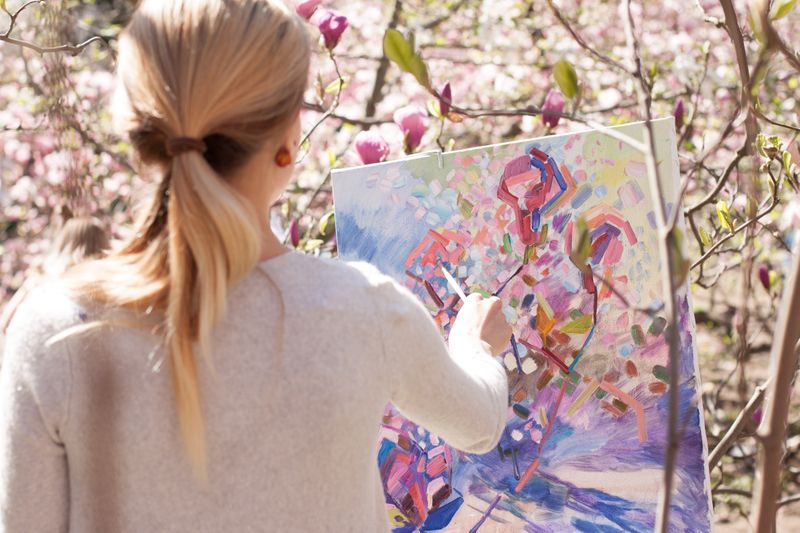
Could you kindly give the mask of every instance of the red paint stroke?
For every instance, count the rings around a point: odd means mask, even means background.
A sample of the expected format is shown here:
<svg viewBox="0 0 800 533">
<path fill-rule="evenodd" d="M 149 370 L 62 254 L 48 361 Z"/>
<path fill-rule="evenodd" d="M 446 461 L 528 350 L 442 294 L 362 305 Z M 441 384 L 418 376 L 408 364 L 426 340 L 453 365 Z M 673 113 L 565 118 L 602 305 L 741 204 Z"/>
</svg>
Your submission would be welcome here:
<svg viewBox="0 0 800 533">
<path fill-rule="evenodd" d="M 607 205 L 601 205 L 588 209 L 584 216 L 586 220 L 587 225 L 590 229 L 594 229 L 605 223 L 609 223 L 622 230 L 625 234 L 628 240 L 631 245 L 636 244 L 638 241 L 630 223 L 626 220 L 624 215 L 619 211 L 612 207 Z"/>
<path fill-rule="evenodd" d="M 465 250 L 459 241 L 463 239 L 455 232 L 447 231 L 447 236 L 441 234 L 433 229 L 429 229 L 427 233 L 420 242 L 409 254 L 406 259 L 405 264 L 407 270 L 411 268 L 415 260 L 420 257 L 422 266 L 437 266 L 443 260 L 448 262 L 454 265 L 458 263 Z M 455 242 L 455 247 L 451 252 L 446 249 L 451 242 Z"/>
<path fill-rule="evenodd" d="M 564 373 L 569 373 L 568 367 L 564 361 L 560 359 L 557 355 L 547 348 L 543 346 L 541 349 L 541 352 L 560 368 Z"/>
<path fill-rule="evenodd" d="M 435 291 L 432 285 L 426 280 L 423 283 L 428 293 L 438 307 L 440 308 L 444 307 L 444 303 Z"/>
<path fill-rule="evenodd" d="M 639 401 L 608 382 L 602 381 L 598 387 L 613 395 L 628 405 L 634 410 L 636 417 L 639 440 L 643 443 L 647 441 L 648 437 L 647 435 L 646 420 L 643 406 Z"/>
<path fill-rule="evenodd" d="M 423 502 L 422 496 L 419 484 L 415 483 L 410 488 L 408 492 L 413 501 L 415 506 L 419 513 L 421 523 L 424 523 L 427 517 L 428 512 L 427 509 L 427 502 Z"/>
<path fill-rule="evenodd" d="M 547 427 L 540 442 L 538 451 L 539 455 L 529 466 L 520 480 L 514 489 L 514 492 L 520 492 L 529 481 L 539 466 L 539 458 L 557 417 L 559 407 L 567 387 L 568 382 L 567 379 L 562 379 L 562 385 L 553 408 L 550 414 Z"/>
</svg>

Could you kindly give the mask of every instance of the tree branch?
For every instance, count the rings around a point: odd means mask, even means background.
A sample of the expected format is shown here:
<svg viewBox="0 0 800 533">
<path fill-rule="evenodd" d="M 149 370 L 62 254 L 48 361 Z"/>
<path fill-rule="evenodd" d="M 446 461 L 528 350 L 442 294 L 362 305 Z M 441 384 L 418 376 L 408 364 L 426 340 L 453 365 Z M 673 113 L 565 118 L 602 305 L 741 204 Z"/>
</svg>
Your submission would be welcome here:
<svg viewBox="0 0 800 533">
<path fill-rule="evenodd" d="M 679 420 L 680 400 L 680 355 L 677 306 L 675 300 L 677 292 L 673 258 L 675 237 L 674 226 L 668 226 L 666 212 L 666 201 L 656 159 L 656 150 L 652 124 L 651 105 L 652 97 L 651 88 L 644 74 L 638 41 L 636 37 L 630 0 L 622 0 L 624 24 L 627 45 L 637 74 L 635 84 L 640 107 L 645 116 L 644 143 L 646 148 L 644 152 L 650 190 L 653 201 L 658 236 L 662 291 L 667 325 L 664 331 L 668 346 L 669 384 L 667 435 L 664 463 L 664 472 L 657 510 L 656 531 L 666 533 L 672 495 L 674 473 L 680 434 Z"/>
<path fill-rule="evenodd" d="M 383 52 L 377 69 L 374 83 L 371 95 L 366 103 L 365 114 L 367 118 L 373 117 L 376 111 L 377 104 L 383 99 L 382 90 L 386 80 L 386 76 L 390 63 L 390 59 Z M 389 24 L 386 29 L 392 29 L 396 28 L 399 22 L 400 15 L 402 8 L 402 0 L 395 0 L 395 3 Z"/>
<path fill-rule="evenodd" d="M 709 470 L 713 470 L 721 459 L 734 444 L 742 431 L 752 419 L 752 415 L 761 404 L 763 400 L 765 390 L 769 383 L 769 378 L 765 383 L 757 387 L 747 404 L 740 412 L 725 434 L 715 447 L 709 456 L 708 462 Z"/>
<path fill-rule="evenodd" d="M 76 55 L 81 52 L 91 44 L 98 41 L 107 44 L 104 38 L 98 36 L 94 36 L 77 45 L 67 44 L 56 46 L 41 46 L 31 42 L 11 37 L 11 33 L 15 28 L 18 18 L 27 7 L 34 4 L 44 4 L 43 0 L 29 0 L 12 13 L 4 6 L 3 11 L 9 16 L 10 20 L 9 26 L 3 34 L 0 34 L 0 41 L 32 50 L 41 55 L 49 53 L 67 53 L 72 55 Z"/>
</svg>

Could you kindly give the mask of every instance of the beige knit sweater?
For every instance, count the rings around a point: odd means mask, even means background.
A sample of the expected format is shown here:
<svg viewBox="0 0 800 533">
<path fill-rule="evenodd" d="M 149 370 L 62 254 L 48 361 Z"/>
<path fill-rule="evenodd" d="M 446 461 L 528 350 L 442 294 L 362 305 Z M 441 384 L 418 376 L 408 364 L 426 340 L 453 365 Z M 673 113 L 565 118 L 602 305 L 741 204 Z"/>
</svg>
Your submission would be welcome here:
<svg viewBox="0 0 800 533">
<path fill-rule="evenodd" d="M 431 318 L 411 293 L 367 264 L 316 259 L 291 252 L 261 263 L 230 291 L 227 315 L 213 332 L 214 375 L 201 361 L 200 381 L 206 423 L 210 487 L 199 488 L 186 458 L 177 425 L 167 363 L 155 337 L 143 329 L 107 328 L 47 342 L 66 328 L 97 317 L 97 312 L 80 306 L 55 287 L 37 289 L 22 305 L 9 329 L 0 379 L 0 532 L 26 533 L 265 532 L 369 532 L 389 529 L 376 463 L 376 439 L 385 403 L 391 401 L 409 417 L 460 449 L 485 453 L 494 447 L 504 426 L 508 392 L 505 371 L 478 343 L 451 344 L 452 357 Z"/>
</svg>

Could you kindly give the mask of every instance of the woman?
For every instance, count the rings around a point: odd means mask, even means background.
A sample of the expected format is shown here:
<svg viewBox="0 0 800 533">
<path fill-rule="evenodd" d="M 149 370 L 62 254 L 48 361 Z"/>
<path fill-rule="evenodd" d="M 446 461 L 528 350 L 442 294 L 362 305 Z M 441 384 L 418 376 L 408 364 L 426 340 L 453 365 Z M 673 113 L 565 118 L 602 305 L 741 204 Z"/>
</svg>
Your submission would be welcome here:
<svg viewBox="0 0 800 533">
<path fill-rule="evenodd" d="M 269 230 L 268 211 L 290 179 L 300 131 L 299 112 L 308 75 L 310 43 L 301 19 L 276 0 L 143 0 L 120 39 L 116 116 L 131 140 L 142 171 L 155 185 L 129 241 L 105 258 L 74 267 L 57 286 L 37 291 L 25 300 L 10 327 L 0 389 L 0 530 L 14 532 L 385 531 L 388 527 L 374 452 L 384 404 L 391 400 L 403 413 L 464 451 L 485 452 L 493 448 L 503 428 L 507 403 L 506 372 L 492 356 L 502 350 L 510 334 L 497 299 L 468 298 L 451 331 L 449 352 L 430 317 L 409 292 L 367 265 L 315 259 L 287 250 Z"/>
<path fill-rule="evenodd" d="M 45 278 L 53 278 L 59 276 L 72 266 L 91 258 L 100 256 L 109 246 L 108 237 L 101 221 L 93 217 L 69 217 L 58 229 L 53 240 L 53 246 L 44 263 L 43 268 Z M 2 310 L 0 314 L 0 339 L 5 334 L 9 324 L 19 306 L 34 286 L 42 281 L 37 275 L 26 280 L 24 284 L 17 290 Z M 3 355 L 0 354 L 0 363 Z"/>
</svg>

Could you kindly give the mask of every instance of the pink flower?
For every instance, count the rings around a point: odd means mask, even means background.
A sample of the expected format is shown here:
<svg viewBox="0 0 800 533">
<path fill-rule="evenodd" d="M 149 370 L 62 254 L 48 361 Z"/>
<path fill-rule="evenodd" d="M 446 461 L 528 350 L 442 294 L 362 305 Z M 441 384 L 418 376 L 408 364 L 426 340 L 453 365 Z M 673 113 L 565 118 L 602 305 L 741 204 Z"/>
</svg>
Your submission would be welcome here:
<svg viewBox="0 0 800 533">
<path fill-rule="evenodd" d="M 411 152 L 418 147 L 425 132 L 426 128 L 425 120 L 426 114 L 419 106 L 413 105 L 409 105 L 395 111 L 393 117 L 394 121 L 400 128 L 404 135 L 406 151 Z"/>
<path fill-rule="evenodd" d="M 440 97 L 439 102 L 441 115 L 446 117 L 449 112 L 452 101 L 452 96 L 450 83 L 448 81 L 443 87 L 440 93 Z"/>
<path fill-rule="evenodd" d="M 763 410 L 761 406 L 754 411 L 752 415 L 752 419 L 756 426 L 759 426 L 763 418 Z"/>
<path fill-rule="evenodd" d="M 674 108 L 673 115 L 675 119 L 675 124 L 676 130 L 680 130 L 684 124 L 685 112 L 683 99 L 678 99 L 676 103 Z"/>
<path fill-rule="evenodd" d="M 761 283 L 767 292 L 769 292 L 771 283 L 768 267 L 764 264 L 761 264 L 758 269 L 758 276 Z"/>
<path fill-rule="evenodd" d="M 321 1 L 322 0 L 308 0 L 297 3 L 295 8 L 298 15 L 307 20 L 313 15 Z"/>
<path fill-rule="evenodd" d="M 555 127 L 559 122 L 560 116 L 563 111 L 565 103 L 565 99 L 560 91 L 556 89 L 551 89 L 546 96 L 541 110 L 542 114 L 542 120 L 544 124 L 551 128 Z"/>
<path fill-rule="evenodd" d="M 296 218 L 291 221 L 289 230 L 291 245 L 296 248 L 299 244 L 300 240 L 300 235 L 299 220 Z"/>
<path fill-rule="evenodd" d="M 361 131 L 356 136 L 354 142 L 355 148 L 361 160 L 365 164 L 369 164 L 384 161 L 389 153 L 389 147 L 387 143 L 380 134 L 370 131 Z"/>
<path fill-rule="evenodd" d="M 319 22 L 318 27 L 323 36 L 326 48 L 330 50 L 336 47 L 343 33 L 348 28 L 348 20 L 346 16 L 338 14 L 332 11 L 327 11 Z"/>
</svg>

